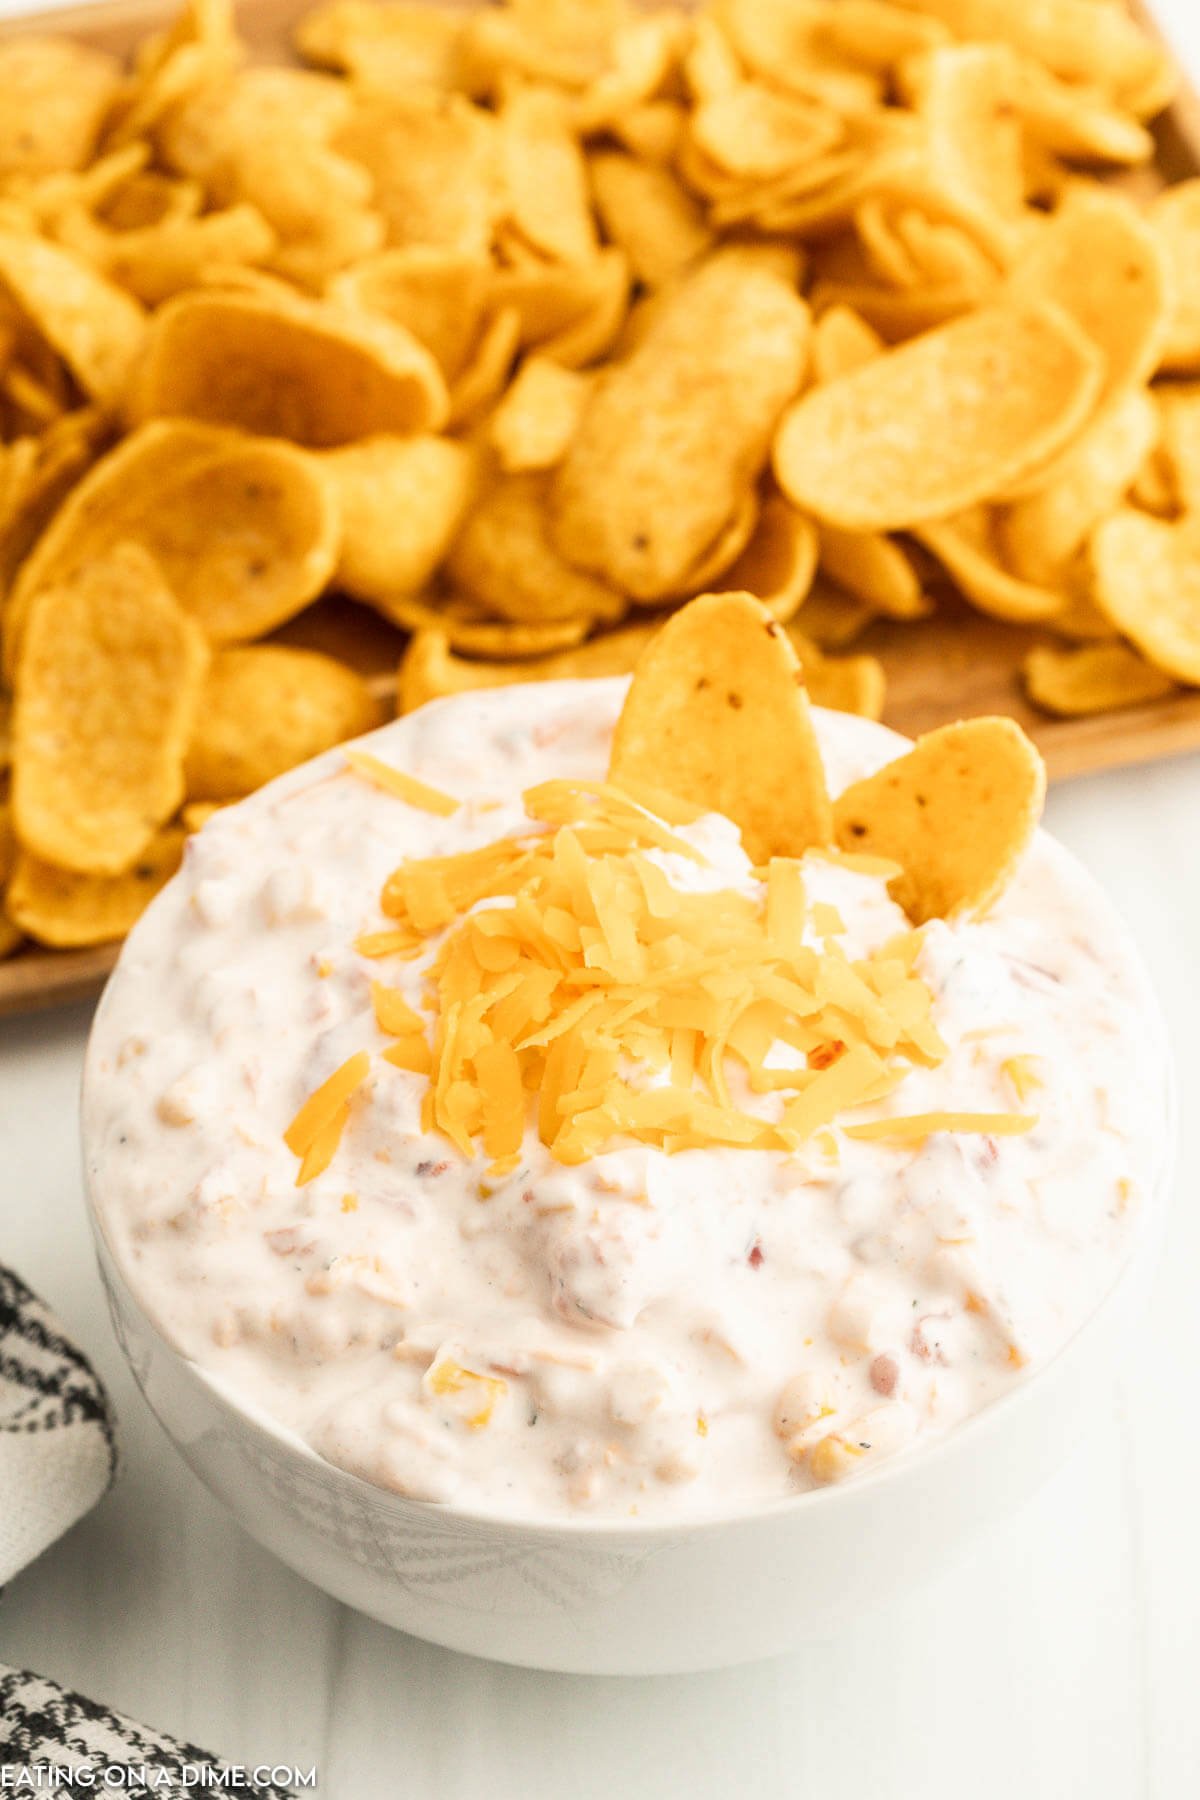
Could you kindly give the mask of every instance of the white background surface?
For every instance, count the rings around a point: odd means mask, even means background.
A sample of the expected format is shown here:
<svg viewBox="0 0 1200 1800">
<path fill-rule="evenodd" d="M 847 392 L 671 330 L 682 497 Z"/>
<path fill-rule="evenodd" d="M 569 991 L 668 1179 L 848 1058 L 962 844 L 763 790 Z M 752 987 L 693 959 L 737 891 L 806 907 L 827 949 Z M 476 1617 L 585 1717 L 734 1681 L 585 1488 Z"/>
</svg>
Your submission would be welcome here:
<svg viewBox="0 0 1200 1800">
<path fill-rule="evenodd" d="M 1140 939 L 1166 1007 L 1180 1066 L 1184 1141 L 1170 1243 L 1149 1322 L 1133 1342 L 1104 1427 L 1071 1456 L 1059 1477 L 968 1564 L 887 1616 L 846 1620 L 845 1633 L 786 1659 L 722 1674 L 627 1682 L 541 1675 L 477 1663 L 394 1634 L 339 1607 L 242 1536 L 176 1458 L 132 1385 L 109 1329 L 84 1222 L 75 1127 L 77 1085 L 87 1017 L 83 1009 L 0 1025 L 0 1168 L 6 1186 L 0 1252 L 54 1306 L 108 1381 L 121 1421 L 125 1469 L 116 1491 L 0 1598 L 0 1661 L 31 1667 L 235 1760 L 318 1764 L 326 1797 L 396 1796 L 398 1800 L 675 1800 L 727 1800 L 734 1795 L 845 1800 L 1186 1800 L 1200 1789 L 1200 1106 L 1200 756 L 1072 783 L 1051 794 L 1047 822 L 1108 887 Z M 1195 0 L 1161 0 L 1160 15 L 1200 75 L 1200 17 Z"/>
</svg>

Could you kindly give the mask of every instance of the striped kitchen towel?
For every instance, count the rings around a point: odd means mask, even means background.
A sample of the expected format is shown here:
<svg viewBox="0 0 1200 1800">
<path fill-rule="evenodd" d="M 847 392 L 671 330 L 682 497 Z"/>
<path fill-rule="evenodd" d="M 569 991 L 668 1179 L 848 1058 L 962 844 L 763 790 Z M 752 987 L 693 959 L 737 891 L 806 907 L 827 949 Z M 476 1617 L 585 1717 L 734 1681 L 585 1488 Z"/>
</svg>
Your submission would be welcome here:
<svg viewBox="0 0 1200 1800">
<path fill-rule="evenodd" d="M 72 1342 L 52 1313 L 12 1271 L 0 1264 L 0 1585 L 7 1582 L 96 1504 L 111 1483 L 118 1467 L 114 1421 L 106 1392 L 87 1359 Z M 197 1791 L 241 1789 L 270 1800 L 282 1800 L 293 1790 L 237 1778 L 241 1773 L 191 1745 L 144 1726 L 34 1673 L 0 1666 L 0 1789 L 54 1798 L 118 1789 L 123 1794 L 194 1800 Z"/>
</svg>

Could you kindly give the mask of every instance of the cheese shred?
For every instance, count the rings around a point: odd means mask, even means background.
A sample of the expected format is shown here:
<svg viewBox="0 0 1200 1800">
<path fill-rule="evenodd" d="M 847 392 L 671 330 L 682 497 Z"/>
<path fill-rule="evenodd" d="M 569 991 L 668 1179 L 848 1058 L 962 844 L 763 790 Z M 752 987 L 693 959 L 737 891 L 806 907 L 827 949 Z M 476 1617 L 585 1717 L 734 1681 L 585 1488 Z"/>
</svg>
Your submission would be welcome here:
<svg viewBox="0 0 1200 1800">
<path fill-rule="evenodd" d="M 368 752 L 348 746 L 343 751 L 346 761 L 353 772 L 385 791 L 417 808 L 444 817 L 455 813 L 461 803 L 456 799 L 383 761 Z"/>
<path fill-rule="evenodd" d="M 302 1160 L 296 1185 L 305 1185 L 328 1167 L 337 1148 L 349 1114 L 350 1100 L 369 1074 L 370 1060 L 367 1051 L 359 1051 L 349 1058 L 304 1102 L 284 1133 L 285 1145 Z"/>
<path fill-rule="evenodd" d="M 410 960 L 439 942 L 425 970 L 429 1023 L 393 986 L 371 983 L 376 1022 L 391 1041 L 381 1054 L 386 1063 L 426 1077 L 421 1129 L 440 1132 L 467 1157 L 481 1150 L 498 1178 L 518 1166 L 530 1121 L 542 1142 L 562 1164 L 580 1164 L 617 1142 L 635 1141 L 668 1151 L 720 1145 L 788 1151 L 812 1140 L 836 1159 L 835 1120 L 850 1138 L 913 1143 L 937 1131 L 1008 1135 L 1029 1130 L 1037 1119 L 1018 1113 L 930 1112 L 843 1125 L 843 1115 L 892 1096 L 912 1068 L 938 1066 L 948 1053 L 932 1019 L 932 993 L 916 971 L 921 931 L 905 930 L 864 958 L 847 955 L 839 913 L 806 897 L 804 859 L 776 858 L 757 872 L 758 890 L 677 886 L 670 877 L 671 862 L 710 866 L 679 828 L 693 823 L 693 810 L 648 790 L 626 791 L 606 782 L 544 781 L 523 796 L 531 830 L 462 853 L 405 862 L 387 878 L 380 900 L 389 928 L 358 938 L 362 955 Z M 365 1051 L 349 1059 L 302 1107 L 285 1135 L 307 1181 L 329 1163 L 370 1060 Z"/>
<path fill-rule="evenodd" d="M 846 1136 L 861 1140 L 878 1140 L 909 1141 L 922 1140 L 936 1132 L 976 1133 L 992 1136 L 1020 1135 L 1032 1129 L 1037 1122 L 1037 1116 L 1012 1113 L 977 1113 L 946 1111 L 934 1111 L 921 1114 L 891 1117 L 844 1127 Z"/>
</svg>

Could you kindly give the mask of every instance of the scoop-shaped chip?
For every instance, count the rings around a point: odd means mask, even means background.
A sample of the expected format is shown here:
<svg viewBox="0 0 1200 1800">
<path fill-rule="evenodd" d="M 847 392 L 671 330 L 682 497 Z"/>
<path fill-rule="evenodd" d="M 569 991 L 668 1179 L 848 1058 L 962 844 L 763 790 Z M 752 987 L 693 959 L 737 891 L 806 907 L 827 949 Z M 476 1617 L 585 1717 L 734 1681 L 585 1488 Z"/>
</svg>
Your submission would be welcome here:
<svg viewBox="0 0 1200 1800">
<path fill-rule="evenodd" d="M 995 264 L 967 231 L 957 223 L 931 220 L 916 208 L 899 211 L 896 222 L 897 237 L 910 258 L 919 280 L 933 287 L 975 289 L 981 302 L 995 285 Z"/>
<path fill-rule="evenodd" d="M 890 343 L 900 343 L 920 334 L 936 329 L 975 310 L 984 297 L 973 283 L 923 283 L 916 287 L 899 290 L 858 280 L 818 279 L 812 287 L 812 304 L 823 307 L 843 306 L 855 312 L 883 339 Z"/>
<path fill-rule="evenodd" d="M 1151 80 L 1160 79 L 1166 51 L 1121 8 L 1103 7 L 1098 11 L 1086 0 L 1043 0 L 1037 5 L 1014 6 L 1010 0 L 903 0 L 907 9 L 942 21 L 957 37 L 1009 44 L 1064 79 L 1095 86 L 1117 96 L 1136 91 Z"/>
<path fill-rule="evenodd" d="M 736 497 L 734 507 L 717 536 L 681 575 L 671 593 L 658 599 L 682 600 L 710 590 L 725 591 L 733 585 L 727 578 L 727 571 L 748 547 L 756 528 L 759 514 L 758 487 L 749 485 Z M 639 603 L 654 606 L 660 602 L 656 599 Z"/>
<path fill-rule="evenodd" d="M 275 645 L 261 645 L 223 650 L 214 657 L 203 687 L 197 719 L 184 764 L 188 800 L 220 803 L 245 796 L 281 774 L 325 750 L 365 732 L 382 722 L 382 708 L 361 676 L 341 662 L 316 652 Z"/>
<path fill-rule="evenodd" d="M 51 948 L 77 948 L 120 940 L 129 932 L 151 900 L 180 866 L 187 833 L 178 826 L 169 826 L 153 835 L 127 870 L 113 876 L 87 874 L 61 868 L 24 852 L 19 853 L 4 903 L 12 921 L 37 942 Z"/>
<path fill-rule="evenodd" d="M 763 504 L 748 543 L 715 585 L 722 591 L 747 592 L 760 601 L 777 621 L 786 625 L 807 598 L 816 575 L 819 543 L 816 526 L 779 496 L 772 496 Z"/>
<path fill-rule="evenodd" d="M 1165 518 L 1173 516 L 1179 509 L 1170 460 L 1160 444 L 1154 448 L 1142 464 L 1130 489 L 1129 498 L 1134 505 L 1157 516 Z"/>
<path fill-rule="evenodd" d="M 254 265 L 266 262 L 277 248 L 278 238 L 256 207 L 240 204 L 196 218 L 171 219 L 135 230 L 112 233 L 100 257 L 108 277 L 152 307 L 198 284 L 209 267 L 223 265 Z"/>
<path fill-rule="evenodd" d="M 1139 504 L 1165 515 L 1176 511 L 1193 515 L 1200 514 L 1200 382 L 1163 384 L 1154 391 L 1161 435 L 1156 458 L 1149 457 L 1137 473 L 1143 488 L 1153 483 L 1156 461 L 1163 492 L 1134 493 Z"/>
<path fill-rule="evenodd" d="M 143 138 L 198 95 L 224 88 L 230 81 L 240 54 L 231 5 L 225 0 L 185 0 L 169 28 L 145 39 L 138 49 L 115 114 L 107 126 L 108 143 L 123 145 Z"/>
<path fill-rule="evenodd" d="M 1117 641 L 1074 648 L 1039 646 L 1029 652 L 1021 668 L 1029 698 L 1044 710 L 1061 717 L 1084 717 L 1161 699 L 1178 690 L 1171 677 L 1149 663 L 1126 643 Z"/>
<path fill-rule="evenodd" d="M 464 24 L 463 16 L 442 8 L 390 0 L 384 4 L 370 4 L 363 0 L 327 0 L 302 18 L 295 34 L 296 47 L 307 60 L 345 72 L 394 93 L 416 88 L 451 90 L 457 85 L 458 43 Z"/>
<path fill-rule="evenodd" d="M 1129 112 L 1094 88 L 1083 88 L 1060 79 L 1028 58 L 1018 59 L 1014 100 L 1026 137 L 1029 169 L 1041 162 L 1046 165 L 1052 193 L 1063 179 L 1059 159 L 1132 167 L 1152 160 L 1155 140 Z"/>
<path fill-rule="evenodd" d="M 372 178 L 375 205 L 384 217 L 389 245 L 433 244 L 487 258 L 502 204 L 496 117 L 457 94 L 448 96 L 421 90 L 388 93 L 358 88 L 352 115 L 334 134 L 334 147 L 366 168 Z"/>
<path fill-rule="evenodd" d="M 607 64 L 576 102 L 572 112 L 577 130 L 588 135 L 608 128 L 619 136 L 628 117 L 654 104 L 654 98 L 669 79 L 688 34 L 684 19 L 664 8 L 646 17 L 635 17 L 617 22 L 607 47 Z"/>
<path fill-rule="evenodd" d="M 939 728 L 919 738 L 910 751 L 836 797 L 833 812 L 836 841 L 841 848 L 880 856 L 899 863 L 904 873 L 890 881 L 889 890 L 915 923 L 963 914 L 977 916 L 986 912 L 1009 884 L 1038 822 L 1044 800 L 1045 770 L 1038 752 L 1013 719 L 997 717 L 982 717 Z"/>
<path fill-rule="evenodd" d="M 709 259 L 654 303 L 656 312 L 635 349 L 597 381 L 568 454 L 555 474 L 552 506 L 554 539 L 563 556 L 639 600 L 674 595 L 720 534 L 767 457 L 771 431 L 805 371 L 809 335 L 809 310 L 785 279 L 749 257 L 728 253 Z"/>
<path fill-rule="evenodd" d="M 886 196 L 876 195 L 864 200 L 853 212 L 854 228 L 870 273 L 884 285 L 903 289 L 921 285 L 923 275 L 900 227 L 900 215 Z"/>
<path fill-rule="evenodd" d="M 0 116 L 0 181 L 14 175 L 34 177 L 83 167 L 91 157 L 106 113 L 116 93 L 120 77 L 119 63 L 109 54 L 63 37 L 32 36 L 12 38 L 0 45 L 0 92 L 5 96 Z"/>
<path fill-rule="evenodd" d="M 692 101 L 698 103 L 734 91 L 744 80 L 743 68 L 726 29 L 726 21 L 713 10 L 701 11 L 696 18 L 682 63 L 683 84 Z"/>
<path fill-rule="evenodd" d="M 844 304 L 834 304 L 822 313 L 815 323 L 812 346 L 812 370 L 814 382 L 822 383 L 853 372 L 884 352 L 884 340 L 857 312 Z"/>
<path fill-rule="evenodd" d="M 617 152 L 607 151 L 592 155 L 589 165 L 594 199 L 607 239 L 625 251 L 636 279 L 650 287 L 659 286 L 711 247 L 712 235 L 694 198 L 668 168 Z"/>
<path fill-rule="evenodd" d="M 332 78 L 294 69 L 256 67 L 207 82 L 181 106 L 173 108 L 158 135 L 160 150 L 171 165 L 203 180 L 211 202 L 228 207 L 238 201 L 254 206 L 281 240 L 274 265 L 295 280 L 318 289 L 332 272 L 381 248 L 387 235 L 383 215 L 375 208 L 372 178 L 362 165 L 331 146 L 330 135 L 352 112 L 351 89 Z"/>
<path fill-rule="evenodd" d="M 820 649 L 838 651 L 845 649 L 859 638 L 875 620 L 876 615 L 870 606 L 828 583 L 818 574 L 804 604 L 803 636 L 817 644 Z"/>
<path fill-rule="evenodd" d="M 729 593 L 703 596 L 686 605 L 667 622 L 641 655 L 614 734 L 609 773 L 613 782 L 652 783 L 686 800 L 727 816 L 739 826 L 748 856 L 758 865 L 775 855 L 796 856 L 831 839 L 831 813 L 819 747 L 809 712 L 800 665 L 783 627 L 750 595 Z"/>
<path fill-rule="evenodd" d="M 501 476 L 478 498 L 448 556 L 447 569 L 453 583 L 500 617 L 521 623 L 581 617 L 612 622 L 625 611 L 625 599 L 615 588 L 571 565 L 558 551 L 547 529 L 546 478 L 535 473 Z"/>
<path fill-rule="evenodd" d="M 339 549 L 340 519 L 335 492 L 316 459 L 280 441 L 249 439 L 239 434 L 189 422 L 163 420 L 140 427 L 98 463 L 68 497 L 19 571 L 5 619 L 5 657 L 10 668 L 31 600 L 43 587 L 62 580 L 124 539 L 138 542 L 152 553 L 179 602 L 215 643 L 260 636 L 296 614 L 322 591 L 333 573 Z"/>
<path fill-rule="evenodd" d="M 536 346 L 542 354 L 569 368 L 583 368 L 609 351 L 625 322 L 629 302 L 630 270 L 627 257 L 617 246 L 606 246 L 589 263 L 530 265 L 497 271 L 492 284 L 492 304 L 498 315 L 513 308 L 518 316 L 518 341 L 522 347 Z"/>
<path fill-rule="evenodd" d="M 1103 411 L 1070 452 L 1064 455 L 1052 480 L 1038 491 L 1004 509 L 997 531 L 1015 574 L 1029 582 L 1053 583 L 1060 570 L 1079 552 L 1094 527 L 1117 507 L 1128 492 L 1158 438 L 1159 422 L 1154 404 L 1145 390 L 1135 387 Z"/>
<path fill-rule="evenodd" d="M 146 318 L 138 303 L 74 252 L 31 235 L 0 230 L 0 288 L 40 336 L 60 355 L 86 394 L 110 407 L 120 399 L 146 337 Z"/>
<path fill-rule="evenodd" d="M 110 151 L 73 177 L 60 177 L 42 187 L 42 206 L 53 219 L 57 240 L 102 263 L 110 241 L 135 233 L 197 218 L 204 204 L 204 192 L 199 183 L 147 168 L 149 146 L 135 143 Z"/>
<path fill-rule="evenodd" d="M 1067 316 L 1049 304 L 1013 296 L 933 331 L 809 392 L 787 412 L 775 440 L 774 467 L 781 486 L 795 504 L 830 524 L 857 531 L 898 530 L 949 516 L 994 494 L 1072 439 L 1092 409 L 1102 381 L 1101 356 Z"/>
<path fill-rule="evenodd" d="M 575 434 L 591 385 L 585 375 L 544 357 L 534 355 L 527 358 L 488 422 L 488 434 L 503 470 L 510 472 L 551 468 L 562 460 Z"/>
<path fill-rule="evenodd" d="M 834 40 L 824 37 L 832 29 L 840 8 L 812 8 L 795 0 L 780 5 L 762 0 L 723 0 L 717 16 L 735 54 L 734 68 L 743 64 L 766 81 L 806 97 L 824 98 L 849 112 L 861 112 L 882 97 L 879 75 L 870 66 L 870 54 L 847 59 Z M 906 40 L 914 50 L 926 41 L 918 21 L 910 21 L 889 8 L 894 15 L 890 36 L 893 45 Z"/>
<path fill-rule="evenodd" d="M 471 658 L 503 662 L 514 659 L 540 657 L 578 646 L 587 636 L 593 622 L 589 616 L 569 617 L 557 620 L 517 622 L 491 617 L 475 600 L 464 597 L 428 600 L 411 595 L 396 595 L 377 608 L 394 623 L 411 634 L 434 634 L 443 637 L 451 650 Z"/>
<path fill-rule="evenodd" d="M 933 608 L 909 553 L 901 544 L 883 534 L 850 532 L 826 524 L 819 528 L 819 557 L 821 570 L 835 583 L 886 617 L 908 620 L 926 617 Z"/>
<path fill-rule="evenodd" d="M 334 488 L 343 524 L 337 567 L 338 584 L 359 599 L 386 603 L 391 596 L 416 592 L 426 584 L 446 554 L 464 516 L 474 488 L 476 460 L 470 446 L 450 439 L 430 436 L 378 437 L 325 453 L 320 461 Z"/>
<path fill-rule="evenodd" d="M 1200 686 L 1200 523 L 1191 518 L 1173 524 L 1128 508 L 1115 513 L 1098 528 L 1091 541 L 1090 552 L 1095 578 L 1094 596 L 1103 613 L 1155 665 L 1179 681 Z"/>
<path fill-rule="evenodd" d="M 511 90 L 498 119 L 503 181 L 503 217 L 537 254 L 569 263 L 585 263 L 595 255 L 598 246 L 589 199 L 585 161 L 570 121 L 566 98 L 551 88 L 525 87 Z"/>
<path fill-rule="evenodd" d="M 869 653 L 843 656 L 825 656 L 812 668 L 802 659 L 806 684 L 813 704 L 827 709 L 851 713 L 877 722 L 882 718 L 887 692 L 886 675 L 883 664 Z"/>
<path fill-rule="evenodd" d="M 336 276 L 328 289 L 331 299 L 381 315 L 405 328 L 433 353 L 447 381 L 452 383 L 464 368 L 477 341 L 489 286 L 489 266 L 480 256 L 455 249 L 412 245 L 383 251 Z"/>
<path fill-rule="evenodd" d="M 466 80 L 473 90 L 494 95 L 508 91 L 516 80 L 554 83 L 570 89 L 585 88 L 603 72 L 609 57 L 612 36 L 628 15 L 622 0 L 515 0 L 515 4 L 496 9 L 473 9 L 465 28 L 461 48 Z"/>
<path fill-rule="evenodd" d="M 104 434 L 105 422 L 98 410 L 89 408 L 62 415 L 35 437 L 22 437 L 9 444 L 0 461 L 0 592 L 10 591 L 16 571 L 69 491 L 91 461 Z M 7 618 L 0 613 L 0 626 L 7 638 Z"/>
<path fill-rule="evenodd" d="M 1167 188 L 1156 198 L 1147 217 L 1165 256 L 1168 271 L 1169 307 L 1161 348 L 1161 366 L 1168 372 L 1195 372 L 1200 370 L 1200 177 Z"/>
<path fill-rule="evenodd" d="M 684 144 L 688 113 L 682 101 L 665 97 L 655 99 L 634 107 L 620 116 L 611 126 L 612 134 L 623 147 L 640 159 L 665 165 L 674 163 Z"/>
<path fill-rule="evenodd" d="M 385 319 L 331 304 L 248 292 L 194 291 L 169 300 L 154 317 L 139 378 L 137 404 L 141 417 L 182 416 L 284 438 L 315 448 L 330 447 L 378 434 L 436 430 L 447 419 L 448 401 L 444 379 L 431 353 L 408 332 Z"/>
<path fill-rule="evenodd" d="M 224 205 L 236 198 L 241 178 L 240 157 L 245 147 L 264 142 L 283 143 L 293 149 L 302 139 L 323 144 L 353 114 L 353 91 L 344 83 L 325 75 L 283 66 L 254 65 L 225 73 L 224 79 L 208 79 L 174 103 L 155 134 L 160 158 L 168 168 L 200 180 L 214 201 Z"/>
<path fill-rule="evenodd" d="M 767 181 L 809 163 L 836 147 L 844 136 L 844 123 L 834 109 L 817 101 L 788 95 L 760 83 L 742 82 L 724 92 L 711 95 L 697 106 L 692 116 L 691 131 L 694 143 L 715 165 L 733 176 Z"/>
<path fill-rule="evenodd" d="M 232 193 L 235 200 L 257 210 L 279 241 L 271 257 L 271 267 L 296 285 L 320 293 L 329 278 L 348 265 L 380 251 L 386 236 L 383 218 L 371 205 L 370 177 L 358 165 L 306 136 L 293 143 L 269 140 L 244 148 L 238 158 L 238 179 Z"/>
<path fill-rule="evenodd" d="M 631 673 L 655 628 L 649 624 L 630 626 L 598 636 L 576 648 L 550 655 L 501 662 L 475 661 L 453 654 L 447 634 L 438 630 L 419 630 L 405 651 L 398 674 L 398 712 L 407 713 L 435 698 L 497 686 L 556 680 L 604 677 Z"/>
<path fill-rule="evenodd" d="M 883 666 L 876 657 L 866 654 L 830 656 L 806 633 L 795 625 L 788 627 L 788 635 L 800 663 L 806 688 L 812 704 L 832 710 L 848 712 L 877 721 L 881 719 L 886 695 L 886 676 Z"/>
<path fill-rule="evenodd" d="M 913 535 L 941 564 L 962 596 L 984 614 L 1016 625 L 1057 621 L 1069 603 L 1069 595 L 1059 587 L 1026 581 L 1015 575 L 1003 560 L 996 539 L 996 509 L 978 505 L 950 519 L 918 528 Z"/>
<path fill-rule="evenodd" d="M 13 822 L 22 848 L 60 867 L 90 874 L 117 875 L 128 869 L 183 799 L 183 761 L 209 656 L 201 631 L 180 608 L 152 559 L 138 545 L 122 544 L 34 596 L 16 667 L 13 725 Z"/>
<path fill-rule="evenodd" d="M 1010 48 L 991 42 L 933 48 L 901 70 L 901 81 L 927 129 L 937 165 L 952 181 L 959 181 L 1001 217 L 1019 214 L 1025 195 L 1023 127 L 1015 104 L 1019 63 Z"/>
<path fill-rule="evenodd" d="M 1073 188 L 1057 212 L 1028 243 L 1011 280 L 1018 293 L 1051 302 L 1067 313 L 1102 353 L 1106 372 L 1096 405 L 1106 405 L 1120 399 L 1149 378 L 1156 365 L 1167 324 L 1170 297 L 1167 261 L 1151 227 L 1127 196 L 1094 186 Z"/>
</svg>

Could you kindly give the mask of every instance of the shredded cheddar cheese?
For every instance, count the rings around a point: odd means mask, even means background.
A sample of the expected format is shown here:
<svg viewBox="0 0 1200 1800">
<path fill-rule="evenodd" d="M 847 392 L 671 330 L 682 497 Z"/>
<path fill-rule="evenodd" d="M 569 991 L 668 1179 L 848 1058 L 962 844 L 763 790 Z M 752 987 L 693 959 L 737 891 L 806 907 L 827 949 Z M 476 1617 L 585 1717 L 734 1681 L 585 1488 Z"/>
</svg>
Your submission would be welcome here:
<svg viewBox="0 0 1200 1800">
<path fill-rule="evenodd" d="M 368 752 L 350 746 L 342 751 L 352 771 L 389 793 L 415 807 L 442 816 L 451 816 L 461 804 L 458 800 L 406 773 L 393 767 Z"/>
<path fill-rule="evenodd" d="M 425 972 L 432 1029 L 397 988 L 376 980 L 371 988 L 376 1023 L 390 1039 L 381 1059 L 429 1080 L 422 1100 L 421 1129 L 440 1132 L 467 1157 L 483 1151 L 494 1179 L 517 1167 L 529 1120 L 558 1162 L 577 1165 L 621 1139 L 672 1151 L 717 1145 L 790 1150 L 809 1140 L 836 1161 L 835 1120 L 895 1092 L 913 1066 L 936 1067 L 948 1053 L 932 1019 L 932 994 L 916 971 L 921 931 L 903 930 L 871 955 L 853 959 L 842 945 L 845 923 L 834 907 L 806 898 L 803 859 L 775 858 L 757 873 L 760 890 L 676 886 L 664 858 L 708 867 L 701 852 L 677 831 L 695 819 L 695 809 L 650 790 L 631 792 L 604 782 L 546 781 L 524 794 L 531 830 L 465 852 L 404 862 L 386 879 L 380 903 L 390 928 L 361 935 L 356 946 L 366 957 L 414 959 L 440 938 Z M 286 1135 L 306 1181 L 328 1164 L 369 1061 L 363 1051 L 334 1074 L 300 1110 Z M 845 1125 L 847 1136 L 909 1143 L 939 1130 L 1009 1135 L 1031 1128 L 1032 1115 L 946 1111 Z"/>
<path fill-rule="evenodd" d="M 975 1133 L 996 1136 L 1020 1135 L 1030 1130 L 1037 1122 L 1037 1116 L 1012 1113 L 977 1113 L 946 1111 L 934 1111 L 921 1114 L 887 1118 L 864 1123 L 847 1125 L 844 1129 L 847 1136 L 864 1140 L 889 1139 L 897 1141 L 921 1140 L 935 1132 Z"/>
<path fill-rule="evenodd" d="M 702 854 L 673 828 L 694 818 L 694 810 L 650 793 L 655 813 L 637 796 L 606 783 L 549 781 L 524 795 L 528 815 L 551 829 L 461 853 L 402 864 L 386 881 L 381 902 L 404 956 L 412 941 L 446 932 L 428 971 L 435 1017 L 422 1127 L 441 1131 L 467 1156 L 481 1147 L 499 1173 L 516 1166 L 531 1106 L 540 1138 L 563 1163 L 580 1163 L 620 1137 L 672 1150 L 714 1144 L 791 1149 L 846 1110 L 891 1092 L 907 1064 L 940 1062 L 946 1050 L 930 1019 L 931 995 L 913 971 L 920 937 L 905 931 L 875 956 L 851 961 L 836 941 L 844 923 L 832 908 L 808 909 L 801 861 L 775 858 L 765 871 L 762 900 L 731 889 L 688 892 L 674 886 L 656 853 L 703 865 Z M 406 1068 L 423 1063 L 408 1007 L 376 983 L 376 1016 L 401 1042 L 383 1054 Z M 744 1094 L 780 1095 L 770 1119 L 748 1109 Z M 826 937 L 819 950 L 804 940 L 814 928 Z"/>
<path fill-rule="evenodd" d="M 296 1185 L 305 1185 L 328 1167 L 336 1150 L 349 1114 L 350 1101 L 369 1073 L 370 1059 L 367 1051 L 359 1051 L 349 1058 L 305 1101 L 285 1131 L 284 1140 L 290 1150 L 302 1160 Z"/>
<path fill-rule="evenodd" d="M 833 845 L 827 846 L 813 846 L 806 854 L 816 860 L 823 860 L 852 871 L 889 880 L 903 873 L 902 865 L 889 858 L 856 851 L 845 851 Z"/>
<path fill-rule="evenodd" d="M 376 1020 L 382 1030 L 388 1034 L 401 1037 L 424 1030 L 424 1022 L 418 1013 L 408 1005 L 399 991 L 380 982 L 373 982 L 371 990 Z"/>
</svg>

